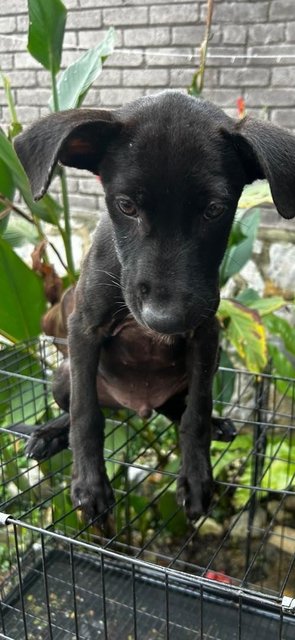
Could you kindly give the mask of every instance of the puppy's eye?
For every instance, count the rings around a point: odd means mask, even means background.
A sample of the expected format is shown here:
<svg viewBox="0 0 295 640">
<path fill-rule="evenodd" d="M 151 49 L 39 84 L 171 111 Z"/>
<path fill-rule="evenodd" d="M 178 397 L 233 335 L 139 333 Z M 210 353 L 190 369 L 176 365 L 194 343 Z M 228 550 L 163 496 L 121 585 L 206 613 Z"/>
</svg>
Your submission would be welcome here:
<svg viewBox="0 0 295 640">
<path fill-rule="evenodd" d="M 224 205 L 219 203 L 211 202 L 207 208 L 204 214 L 204 217 L 209 220 L 215 219 L 222 215 L 224 211 Z"/>
<path fill-rule="evenodd" d="M 137 215 L 137 209 L 135 205 L 129 198 L 121 197 L 122 198 L 118 198 L 116 202 L 117 206 L 122 213 L 128 216 L 132 217 L 136 217 Z"/>
</svg>

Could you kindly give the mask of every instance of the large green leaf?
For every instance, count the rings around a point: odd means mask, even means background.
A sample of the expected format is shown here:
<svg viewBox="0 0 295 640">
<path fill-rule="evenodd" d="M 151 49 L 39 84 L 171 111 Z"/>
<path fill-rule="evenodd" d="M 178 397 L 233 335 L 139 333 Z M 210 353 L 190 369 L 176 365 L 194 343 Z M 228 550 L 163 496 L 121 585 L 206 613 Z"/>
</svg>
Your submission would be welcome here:
<svg viewBox="0 0 295 640">
<path fill-rule="evenodd" d="M 3 239 L 7 242 L 13 247 L 21 247 L 29 243 L 35 245 L 40 241 L 40 237 L 35 226 L 24 219 L 12 216 L 9 221 L 8 227 L 3 234 Z"/>
<path fill-rule="evenodd" d="M 41 329 L 41 317 L 45 310 L 45 298 L 42 281 L 39 276 L 35 273 L 16 255 L 7 242 L 0 237 L 0 270 L 1 274 L 0 281 L 0 333 L 9 339 L 14 342 L 20 341 L 38 335 Z"/>
<path fill-rule="evenodd" d="M 65 110 L 81 106 L 82 102 L 95 79 L 101 73 L 103 61 L 112 53 L 114 48 L 115 32 L 113 28 L 111 28 L 102 42 L 95 47 L 88 50 L 64 71 L 61 75 L 57 83 L 58 106 L 60 110 Z M 53 111 L 53 97 L 49 102 L 49 108 Z"/>
<path fill-rule="evenodd" d="M 248 307 L 254 309 L 259 312 L 259 316 L 263 317 L 273 313 L 275 311 L 279 310 L 282 306 L 286 305 L 286 301 L 282 297 L 278 296 L 274 296 L 267 298 L 261 298 L 255 290 L 249 288 L 240 293 L 235 299 L 239 302 Z"/>
<path fill-rule="evenodd" d="M 9 200 L 13 200 L 14 192 L 14 184 L 12 174 L 11 172 L 3 160 L 0 157 L 0 194 L 4 196 Z M 0 202 L 0 236 L 4 232 L 7 226 L 9 218 L 9 215 L 7 215 L 1 220 L 1 214 L 6 208 L 5 204 Z"/>
<path fill-rule="evenodd" d="M 67 11 L 61 0 L 28 0 L 29 20 L 28 49 L 32 56 L 44 67 L 49 70 L 56 76 L 60 68 L 63 42 Z"/>
<path fill-rule="evenodd" d="M 29 209 L 33 215 L 52 224 L 56 224 L 62 210 L 60 206 L 47 194 L 42 200 L 42 202 L 35 203 L 32 196 L 28 180 L 25 172 L 11 143 L 0 129 L 0 158 L 5 164 L 12 177 L 14 184 L 20 191 Z"/>
<path fill-rule="evenodd" d="M 240 199 L 238 205 L 238 209 L 247 209 L 258 206 L 262 204 L 273 204 L 273 200 L 268 182 L 265 180 L 257 180 L 252 184 L 245 187 L 243 191 Z"/>
<path fill-rule="evenodd" d="M 263 320 L 269 332 L 273 334 L 278 336 L 283 342 L 286 350 L 295 356 L 295 333 L 294 328 L 283 318 L 278 316 L 271 314 Z"/>
<path fill-rule="evenodd" d="M 237 353 L 246 365 L 249 370 L 253 372 L 262 371 L 265 367 L 267 363 L 266 331 L 257 312 L 242 305 L 234 300 L 221 300 L 217 315 L 224 327 L 225 334 L 227 338 L 236 349 Z"/>
<path fill-rule="evenodd" d="M 258 209 L 255 209 L 239 218 L 234 223 L 228 245 L 220 270 L 220 278 L 221 286 L 224 285 L 227 280 L 236 273 L 238 273 L 251 257 L 254 243 L 260 219 L 260 213 Z"/>
</svg>

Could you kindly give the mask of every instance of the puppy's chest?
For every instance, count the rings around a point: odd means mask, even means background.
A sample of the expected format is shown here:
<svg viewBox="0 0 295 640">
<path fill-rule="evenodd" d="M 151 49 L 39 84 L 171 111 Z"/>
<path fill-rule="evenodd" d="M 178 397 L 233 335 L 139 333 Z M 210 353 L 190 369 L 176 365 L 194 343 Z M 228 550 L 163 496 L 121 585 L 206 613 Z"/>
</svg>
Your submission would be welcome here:
<svg viewBox="0 0 295 640">
<path fill-rule="evenodd" d="M 102 348 L 99 365 L 99 375 L 100 381 L 118 404 L 133 409 L 142 416 L 149 415 L 153 409 L 159 407 L 171 397 L 184 389 L 187 385 L 186 362 L 186 344 L 184 338 L 171 339 L 169 341 L 146 330 L 137 323 L 134 318 L 129 317 L 118 326 L 114 332 L 112 337 L 107 340 Z"/>
</svg>

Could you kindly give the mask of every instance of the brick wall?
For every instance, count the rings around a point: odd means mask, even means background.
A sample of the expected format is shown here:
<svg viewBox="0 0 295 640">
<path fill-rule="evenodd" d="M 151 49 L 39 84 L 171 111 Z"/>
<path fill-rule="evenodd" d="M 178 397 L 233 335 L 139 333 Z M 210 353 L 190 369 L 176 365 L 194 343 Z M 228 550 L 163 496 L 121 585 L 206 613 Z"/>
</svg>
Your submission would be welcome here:
<svg viewBox="0 0 295 640">
<path fill-rule="evenodd" d="M 108 60 L 102 73 L 87 99 L 87 105 L 113 107 L 142 95 L 169 87 L 185 89 L 190 83 L 197 59 L 193 58 L 203 37 L 207 3 L 200 0 L 63 0 L 69 11 L 63 64 L 67 65 L 79 55 L 78 47 L 82 50 L 98 43 L 110 25 L 116 26 L 118 51 Z M 244 95 L 249 112 L 267 117 L 277 124 L 295 130 L 295 0 L 215 0 L 212 34 L 210 45 L 204 95 L 226 109 L 228 113 L 236 115 L 236 98 Z M 49 74 L 43 70 L 26 51 L 26 35 L 28 23 L 26 0 L 0 0 L 0 52 L 2 69 L 10 77 L 20 119 L 26 124 L 48 112 L 46 105 L 50 94 Z M 102 203 L 95 178 L 75 172 L 70 177 L 71 200 L 76 208 L 91 211 Z M 7 111 L 4 94 L 0 88 L 0 115 L 3 122 L 7 121 Z M 266 57 L 260 58 L 245 58 L 246 54 Z"/>
</svg>

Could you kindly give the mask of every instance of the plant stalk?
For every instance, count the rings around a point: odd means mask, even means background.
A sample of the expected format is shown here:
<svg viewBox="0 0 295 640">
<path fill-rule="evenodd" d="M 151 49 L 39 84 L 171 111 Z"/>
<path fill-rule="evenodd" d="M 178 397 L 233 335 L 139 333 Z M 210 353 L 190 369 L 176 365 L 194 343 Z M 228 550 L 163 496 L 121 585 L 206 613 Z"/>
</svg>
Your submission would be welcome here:
<svg viewBox="0 0 295 640">
<path fill-rule="evenodd" d="M 200 47 L 199 54 L 200 52 L 200 62 L 199 67 L 193 76 L 191 85 L 188 90 L 189 94 L 196 97 L 201 95 L 204 87 L 204 78 L 206 66 L 207 53 L 211 30 L 213 11 L 214 4 L 214 0 L 208 0 L 207 5 L 207 15 L 206 22 L 205 35 Z"/>
<path fill-rule="evenodd" d="M 60 174 L 64 219 L 64 232 L 62 236 L 64 244 L 67 261 L 67 269 L 69 277 L 72 282 L 75 282 L 76 278 L 72 247 L 72 233 L 70 217 L 70 212 L 68 190 L 64 168 L 61 168 Z M 56 78 L 54 71 L 51 69 L 51 75 L 52 91 L 54 110 L 55 112 L 59 111 L 58 96 Z"/>
</svg>

